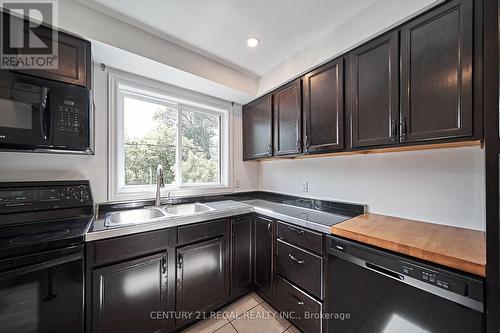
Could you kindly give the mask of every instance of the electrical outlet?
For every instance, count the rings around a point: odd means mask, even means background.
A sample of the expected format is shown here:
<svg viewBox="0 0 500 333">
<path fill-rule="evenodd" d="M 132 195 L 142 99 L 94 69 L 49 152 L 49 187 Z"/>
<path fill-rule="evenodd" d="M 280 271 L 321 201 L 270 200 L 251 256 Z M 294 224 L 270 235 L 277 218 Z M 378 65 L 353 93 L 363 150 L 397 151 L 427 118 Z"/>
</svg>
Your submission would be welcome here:
<svg viewBox="0 0 500 333">
<path fill-rule="evenodd" d="M 309 186 L 308 181 L 303 181 L 301 185 L 302 191 L 303 192 L 308 192 L 309 190 Z"/>
<path fill-rule="evenodd" d="M 236 188 L 240 188 L 240 179 L 234 179 L 234 187 Z"/>
</svg>

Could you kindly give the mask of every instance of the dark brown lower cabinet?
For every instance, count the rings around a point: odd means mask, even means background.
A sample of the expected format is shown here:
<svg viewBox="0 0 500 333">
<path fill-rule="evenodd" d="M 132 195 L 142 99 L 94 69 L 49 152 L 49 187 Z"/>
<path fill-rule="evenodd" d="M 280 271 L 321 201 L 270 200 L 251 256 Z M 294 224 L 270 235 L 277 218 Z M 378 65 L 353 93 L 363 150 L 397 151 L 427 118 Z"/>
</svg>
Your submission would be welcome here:
<svg viewBox="0 0 500 333">
<path fill-rule="evenodd" d="M 322 300 L 323 296 L 323 259 L 322 257 L 296 246 L 280 240 L 277 241 L 276 258 L 277 272 L 288 280 L 299 286 L 310 294 Z"/>
<path fill-rule="evenodd" d="M 253 269 L 252 260 L 253 256 L 252 245 L 252 216 L 245 216 L 237 218 L 231 220 L 231 297 L 236 297 L 242 295 L 251 289 L 253 281 Z"/>
<path fill-rule="evenodd" d="M 224 252 L 224 237 L 214 239 L 182 247 L 177 250 L 177 278 L 176 301 L 176 309 L 177 313 L 185 314 L 189 318 L 176 318 L 177 327 L 193 319 L 199 318 L 200 313 L 214 309 L 225 302 L 225 287 L 226 283 L 225 279 Z"/>
<path fill-rule="evenodd" d="M 165 253 L 126 262 L 94 270 L 93 275 L 93 299 L 92 322 L 92 333 L 155 333 L 166 332 L 166 321 L 151 318 L 159 312 L 166 311 L 167 285 L 167 257 Z"/>
<path fill-rule="evenodd" d="M 254 282 L 258 290 L 265 294 L 270 300 L 272 297 L 273 271 L 273 224 L 274 224 L 273 220 L 259 216 L 255 216 L 254 221 Z"/>
<path fill-rule="evenodd" d="M 195 320 L 204 318 L 204 314 L 215 310 L 255 289 L 261 295 L 274 306 L 284 312 L 300 314 L 301 318 L 290 319 L 307 333 L 318 333 L 323 323 L 316 319 L 310 320 L 302 317 L 305 312 L 321 313 L 322 303 L 322 258 L 323 240 L 321 235 L 309 230 L 283 223 L 278 228 L 276 220 L 264 216 L 251 214 L 234 217 L 229 220 L 211 221 L 162 230 L 92 242 L 87 244 L 89 301 L 91 305 L 87 318 L 87 333 L 164 333 L 182 329 Z"/>
<path fill-rule="evenodd" d="M 276 279 L 276 300 L 274 306 L 281 311 L 284 317 L 289 319 L 293 324 L 301 328 L 306 333 L 324 333 L 322 315 L 323 317 L 323 304 L 312 297 L 281 277 L 279 275 Z"/>
</svg>

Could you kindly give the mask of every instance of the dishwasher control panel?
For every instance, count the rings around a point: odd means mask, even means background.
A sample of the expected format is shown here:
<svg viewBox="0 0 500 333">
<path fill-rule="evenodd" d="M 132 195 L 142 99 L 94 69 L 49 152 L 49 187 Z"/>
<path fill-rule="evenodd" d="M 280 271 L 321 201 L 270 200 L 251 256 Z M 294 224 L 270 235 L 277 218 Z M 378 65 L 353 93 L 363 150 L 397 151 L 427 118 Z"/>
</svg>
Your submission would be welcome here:
<svg viewBox="0 0 500 333">
<path fill-rule="evenodd" d="M 400 268 L 400 272 L 405 275 L 435 286 L 444 289 L 448 290 L 461 295 L 466 296 L 467 294 L 467 289 L 466 284 L 462 282 L 447 276 L 442 275 L 435 271 L 414 265 L 408 264 L 403 263 Z"/>
</svg>

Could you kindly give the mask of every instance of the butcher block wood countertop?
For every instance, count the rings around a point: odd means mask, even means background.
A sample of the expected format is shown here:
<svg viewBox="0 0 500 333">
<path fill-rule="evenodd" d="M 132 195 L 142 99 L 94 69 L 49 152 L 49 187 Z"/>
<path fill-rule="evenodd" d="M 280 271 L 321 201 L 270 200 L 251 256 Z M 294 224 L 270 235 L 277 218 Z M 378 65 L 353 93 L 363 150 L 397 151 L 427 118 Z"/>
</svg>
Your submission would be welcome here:
<svg viewBox="0 0 500 333">
<path fill-rule="evenodd" d="M 411 220 L 375 214 L 366 213 L 347 221 L 336 225 L 331 228 L 332 234 L 356 241 L 438 264 L 480 276 L 485 277 L 486 254 L 485 233 L 478 231 Z"/>
</svg>

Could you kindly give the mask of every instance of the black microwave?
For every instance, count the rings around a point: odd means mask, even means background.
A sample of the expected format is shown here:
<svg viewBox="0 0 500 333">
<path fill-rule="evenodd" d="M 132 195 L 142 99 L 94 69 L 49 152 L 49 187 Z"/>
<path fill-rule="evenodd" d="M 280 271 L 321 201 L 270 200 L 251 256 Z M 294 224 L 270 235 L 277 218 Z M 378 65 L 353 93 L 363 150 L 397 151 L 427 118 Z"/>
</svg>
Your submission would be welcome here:
<svg viewBox="0 0 500 333">
<path fill-rule="evenodd" d="M 93 154 L 92 112 L 93 106 L 91 91 L 87 88 L 35 77 L 6 70 L 0 70 L 0 150 Z"/>
</svg>

